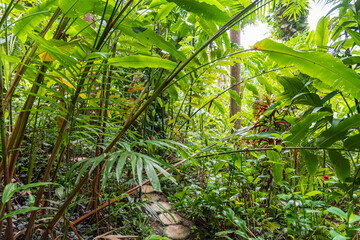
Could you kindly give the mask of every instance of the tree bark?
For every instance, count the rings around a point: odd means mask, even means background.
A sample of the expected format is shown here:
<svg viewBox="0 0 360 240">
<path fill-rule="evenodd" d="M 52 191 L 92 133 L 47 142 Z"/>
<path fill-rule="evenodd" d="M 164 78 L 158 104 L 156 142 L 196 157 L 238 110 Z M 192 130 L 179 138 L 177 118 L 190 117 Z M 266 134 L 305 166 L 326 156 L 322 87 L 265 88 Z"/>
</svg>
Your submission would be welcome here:
<svg viewBox="0 0 360 240">
<path fill-rule="evenodd" d="M 241 67 L 240 63 L 236 63 L 236 64 L 230 67 L 230 73 L 231 81 L 230 86 L 240 97 L 240 91 L 241 87 L 240 82 L 241 84 Z M 241 41 L 240 34 L 240 28 L 239 26 L 239 31 L 233 30 L 235 29 L 230 29 L 230 42 L 234 44 L 237 44 L 239 48 L 240 46 L 240 39 Z M 237 105 L 236 101 L 231 96 L 230 98 L 230 118 L 239 112 L 241 112 L 241 106 Z M 240 118 L 238 118 L 234 120 L 234 128 L 236 129 L 240 129 L 241 127 L 241 122 Z"/>
</svg>

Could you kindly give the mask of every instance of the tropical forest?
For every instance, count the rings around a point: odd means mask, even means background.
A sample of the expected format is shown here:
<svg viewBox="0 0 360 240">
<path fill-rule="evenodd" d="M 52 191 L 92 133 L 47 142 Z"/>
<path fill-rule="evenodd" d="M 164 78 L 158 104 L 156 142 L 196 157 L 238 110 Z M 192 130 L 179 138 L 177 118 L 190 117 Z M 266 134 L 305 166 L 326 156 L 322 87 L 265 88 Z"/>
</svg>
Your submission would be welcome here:
<svg viewBox="0 0 360 240">
<path fill-rule="evenodd" d="M 100 0 L 0 0 L 0 240 L 117 240 L 122 239 L 167 240 L 249 239 L 256 240 L 312 239 L 355 240 L 360 238 L 360 0 Z M 318 14 L 313 30 L 309 26 L 309 15 L 314 4 L 321 4 L 328 9 L 325 14 Z M 264 37 L 248 45 L 244 44 L 252 35 L 263 31 Z M 267 30 L 259 30 L 258 23 L 267 24 Z"/>
</svg>

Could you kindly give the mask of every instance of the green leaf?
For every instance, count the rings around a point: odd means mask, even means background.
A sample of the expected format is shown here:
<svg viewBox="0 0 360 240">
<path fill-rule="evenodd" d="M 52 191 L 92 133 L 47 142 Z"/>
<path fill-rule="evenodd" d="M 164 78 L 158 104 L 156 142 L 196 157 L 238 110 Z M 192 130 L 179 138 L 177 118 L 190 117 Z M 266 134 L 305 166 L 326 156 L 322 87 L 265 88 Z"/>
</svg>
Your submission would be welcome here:
<svg viewBox="0 0 360 240">
<path fill-rule="evenodd" d="M 17 36 L 24 43 L 26 39 L 29 32 L 30 34 L 34 29 L 36 27 L 43 21 L 44 21 L 45 17 L 50 15 L 51 11 L 55 9 L 57 1 L 58 0 L 47 0 L 49 1 L 45 1 L 31 9 L 27 12 L 25 16 L 20 19 L 14 26 L 12 30 L 12 33 Z"/>
<path fill-rule="evenodd" d="M 12 196 L 15 192 L 14 193 L 15 189 L 16 191 L 17 185 L 16 183 L 10 183 L 6 185 L 3 191 L 2 196 L 2 203 L 4 204 L 10 200 Z"/>
<path fill-rule="evenodd" d="M 70 35 L 74 36 L 79 34 L 80 36 L 84 36 L 88 42 L 94 43 L 93 42 L 96 37 L 96 30 L 89 25 L 89 22 L 85 22 L 85 21 L 79 18 L 78 17 L 72 26 L 68 29 L 67 33 Z"/>
<path fill-rule="evenodd" d="M 269 151 L 268 150 L 267 155 L 271 164 L 272 172 L 275 183 L 279 184 L 281 182 L 282 178 L 283 169 L 284 165 L 281 161 L 279 153 L 275 151 Z"/>
<path fill-rule="evenodd" d="M 121 57 L 117 57 L 109 59 L 109 64 L 112 65 L 121 67 L 134 68 L 147 68 L 145 67 L 154 68 L 163 68 L 169 70 L 173 70 L 177 65 L 176 63 L 162 58 L 153 56 L 137 55 L 133 55 L 131 56 Z"/>
<path fill-rule="evenodd" d="M 219 160 L 219 162 L 215 165 L 214 170 L 215 175 L 225 164 L 227 162 L 224 160 Z"/>
<path fill-rule="evenodd" d="M 327 46 L 329 39 L 329 28 L 328 30 L 329 21 L 330 17 L 322 17 L 318 22 L 316 30 L 315 38 L 315 42 L 317 46 L 318 50 L 327 52 Z"/>
<path fill-rule="evenodd" d="M 340 233 L 336 231 L 332 230 L 330 230 L 330 234 L 332 238 L 332 240 L 346 240 L 349 239 L 345 236 L 344 236 Z"/>
<path fill-rule="evenodd" d="M 328 153 L 331 161 L 335 170 L 335 172 L 338 178 L 343 182 L 344 182 L 346 178 L 350 177 L 350 164 L 348 159 L 344 158 L 342 154 L 339 152 L 335 150 L 328 150 Z"/>
<path fill-rule="evenodd" d="M 351 150 L 355 149 L 359 149 L 360 147 L 360 134 L 356 134 L 358 135 L 351 136 L 346 139 L 344 143 L 344 147 L 347 149 L 351 149 Z"/>
<path fill-rule="evenodd" d="M 99 0 L 59 0 L 58 6 L 59 6 L 64 14 L 68 17 L 73 17 L 73 18 L 77 17 L 81 17 L 92 10 L 96 5 L 101 3 L 101 1 Z"/>
<path fill-rule="evenodd" d="M 207 18 L 205 19 L 212 20 L 222 23 L 226 22 L 231 18 L 224 11 L 222 6 L 218 1 L 214 0 L 201 1 L 193 0 L 166 0 L 169 2 L 174 2 L 180 7 L 186 10 L 186 11 L 194 13 L 200 17 Z"/>
<path fill-rule="evenodd" d="M 322 194 L 322 192 L 320 191 L 313 191 L 306 193 L 306 196 L 309 197 L 320 194 Z"/>
<path fill-rule="evenodd" d="M 178 100 L 179 96 L 178 92 L 178 88 L 174 85 L 169 85 L 171 86 L 166 89 L 166 90 L 169 94 L 174 100 Z"/>
<path fill-rule="evenodd" d="M 134 38 L 138 40 L 143 44 L 154 45 L 158 47 L 160 49 L 169 53 L 173 56 L 180 60 L 185 61 L 186 57 L 184 53 L 177 51 L 177 50 L 174 45 L 167 41 L 154 31 L 150 29 L 142 27 L 143 26 L 137 25 L 140 23 L 128 21 L 127 23 L 132 25 L 131 27 L 127 25 L 123 24 L 119 25 L 118 28 L 120 30 L 125 34 Z"/>
<path fill-rule="evenodd" d="M 340 209 L 336 207 L 331 207 L 325 210 L 336 215 L 344 219 L 347 219 L 347 216 L 345 212 Z"/>
<path fill-rule="evenodd" d="M 121 177 L 124 165 L 125 165 L 128 155 L 128 154 L 129 153 L 125 152 L 123 153 L 122 153 L 118 161 L 116 168 L 116 178 L 119 183 L 120 181 Z"/>
<path fill-rule="evenodd" d="M 2 202 L 4 204 L 9 201 L 14 194 L 19 191 L 33 187 L 36 187 L 46 185 L 51 185 L 55 183 L 49 182 L 40 182 L 38 183 L 34 183 L 25 185 L 18 188 L 17 189 L 17 185 L 15 183 L 11 183 L 7 184 L 3 191 Z"/>
<path fill-rule="evenodd" d="M 345 57 L 341 59 L 344 64 L 346 65 L 350 65 L 359 64 L 360 62 L 360 56 L 348 56 L 350 57 Z"/>
<path fill-rule="evenodd" d="M 307 150 L 300 150 L 301 155 L 304 157 L 304 161 L 305 161 L 308 172 L 311 175 L 315 175 L 317 171 L 318 165 L 318 158 L 316 154 L 314 154 Z"/>
<path fill-rule="evenodd" d="M 137 164 L 136 166 L 138 178 L 139 183 L 137 184 L 142 184 L 143 180 L 142 181 L 143 163 L 143 159 L 139 157 L 137 159 Z"/>
<path fill-rule="evenodd" d="M 317 52 L 304 52 L 296 51 L 282 44 L 273 41 L 269 39 L 265 39 L 255 44 L 254 48 L 264 52 L 268 54 L 270 58 L 282 65 L 290 65 L 292 64 L 302 72 L 312 77 L 320 79 L 323 82 L 340 90 L 352 94 L 355 98 L 360 98 L 360 78 L 356 72 L 346 66 L 338 59 L 327 53 Z"/>
<path fill-rule="evenodd" d="M 355 115 L 341 121 L 340 123 L 335 126 L 333 126 L 327 130 L 326 130 L 320 134 L 316 140 L 316 144 L 320 147 L 330 147 L 333 143 L 346 137 L 347 133 L 348 133 L 349 129 L 355 128 L 360 126 L 360 115 Z"/>
<path fill-rule="evenodd" d="M 231 98 L 235 100 L 237 105 L 240 106 L 241 106 L 241 99 L 237 92 L 233 90 L 232 91 L 230 88 L 229 93 L 231 97 Z"/>
<path fill-rule="evenodd" d="M 61 186 L 57 188 L 56 187 L 55 192 L 56 196 L 61 200 L 63 200 L 65 196 L 65 190 L 63 186 Z"/>
<path fill-rule="evenodd" d="M 224 105 L 221 103 L 215 100 L 214 99 L 213 103 L 216 108 L 222 116 L 224 115 L 226 110 L 225 109 Z"/>
<path fill-rule="evenodd" d="M 207 19 L 200 18 L 199 21 L 199 23 L 202 28 L 206 33 L 210 36 L 214 35 L 218 30 L 218 29 L 214 21 L 210 20 L 205 20 Z M 222 43 L 221 38 L 218 38 L 214 40 L 220 49 L 222 47 Z"/>
<path fill-rule="evenodd" d="M 299 78 L 295 77 L 292 78 L 283 76 L 277 76 L 277 79 L 279 82 L 283 87 L 284 91 L 283 95 L 291 99 L 294 103 L 301 104 L 312 105 L 316 105 L 320 100 L 319 96 L 314 93 L 310 93 L 306 86 L 305 85 Z"/>
<path fill-rule="evenodd" d="M 359 33 L 349 29 L 350 28 L 347 28 L 345 29 L 348 34 L 349 32 L 349 34 L 352 38 L 356 44 L 356 45 L 360 46 L 360 35 Z"/>
<path fill-rule="evenodd" d="M 156 21 L 160 21 L 166 18 L 174 7 L 177 5 L 173 3 L 169 3 L 167 4 L 163 4 L 156 10 L 157 14 L 158 15 L 156 15 L 154 20 Z"/>
<path fill-rule="evenodd" d="M 117 152 L 111 155 L 109 160 L 106 163 L 106 165 L 103 174 L 102 182 L 102 186 L 105 187 L 107 181 L 111 175 L 111 171 L 117 159 L 120 154 L 121 153 Z"/>
<path fill-rule="evenodd" d="M 311 125 L 315 122 L 321 119 L 326 116 L 332 115 L 331 113 L 325 112 L 319 112 L 317 113 L 313 113 L 307 116 L 295 125 L 292 127 L 290 131 L 291 135 L 285 138 L 284 140 L 288 142 L 289 142 L 288 146 L 294 146 L 298 144 L 306 135 Z"/>
<path fill-rule="evenodd" d="M 151 163 L 152 162 L 145 161 L 144 164 L 146 173 L 149 179 L 151 184 L 154 188 L 155 191 L 161 192 L 161 189 L 159 179 L 155 170 Z"/>
<path fill-rule="evenodd" d="M 7 214 L 0 219 L 1 220 L 6 219 L 6 218 L 14 216 L 19 214 L 23 214 L 28 212 L 37 210 L 41 209 L 45 209 L 46 208 L 36 207 L 26 207 L 28 208 L 24 208 L 13 211 L 8 214 Z M 55 208 L 50 208 L 53 209 Z"/>
</svg>

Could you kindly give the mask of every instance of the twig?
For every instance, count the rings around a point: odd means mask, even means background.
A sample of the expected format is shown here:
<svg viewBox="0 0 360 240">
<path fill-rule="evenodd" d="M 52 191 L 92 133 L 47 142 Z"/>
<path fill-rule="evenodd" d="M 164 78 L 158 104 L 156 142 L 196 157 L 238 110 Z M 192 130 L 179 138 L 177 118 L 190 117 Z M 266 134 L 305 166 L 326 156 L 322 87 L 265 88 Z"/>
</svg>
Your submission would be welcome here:
<svg viewBox="0 0 360 240">
<path fill-rule="evenodd" d="M 264 151 L 275 150 L 276 152 L 276 149 L 270 148 L 257 148 L 251 149 L 245 148 L 243 149 L 225 152 L 219 152 L 211 154 L 203 155 L 195 157 L 193 158 L 201 158 L 215 156 L 220 155 L 235 154 L 233 153 L 249 152 Z M 352 150 L 341 148 L 330 148 L 312 147 L 282 147 L 282 150 L 280 151 L 289 150 L 305 149 L 312 150 L 328 150 L 347 151 L 358 152 L 358 150 Z"/>
<path fill-rule="evenodd" d="M 124 228 L 125 227 L 122 227 L 115 229 L 103 234 L 98 236 L 93 239 L 94 240 L 100 239 L 102 237 L 107 235 L 108 234 L 112 233 L 116 231 Z"/>
<path fill-rule="evenodd" d="M 79 233 L 77 231 L 75 227 L 72 223 L 67 217 L 63 216 L 65 220 L 69 223 L 70 228 L 73 230 L 77 237 L 81 240 L 83 239 Z"/>
</svg>

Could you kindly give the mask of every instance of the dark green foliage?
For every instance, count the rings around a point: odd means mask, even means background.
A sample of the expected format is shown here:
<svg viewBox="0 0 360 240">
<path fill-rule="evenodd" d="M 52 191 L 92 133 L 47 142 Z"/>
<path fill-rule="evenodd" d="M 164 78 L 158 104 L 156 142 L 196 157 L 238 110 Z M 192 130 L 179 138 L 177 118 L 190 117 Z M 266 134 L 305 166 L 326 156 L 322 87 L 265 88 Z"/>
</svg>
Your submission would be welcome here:
<svg viewBox="0 0 360 240">
<path fill-rule="evenodd" d="M 272 11 L 271 15 L 267 17 L 268 22 L 272 29 L 272 34 L 275 38 L 286 41 L 290 39 L 307 31 L 308 27 L 308 23 L 307 19 L 309 11 L 307 6 L 297 6 L 296 7 L 297 3 L 285 2 L 277 4 Z M 297 14 L 289 14 L 289 8 L 298 8 Z"/>
</svg>

